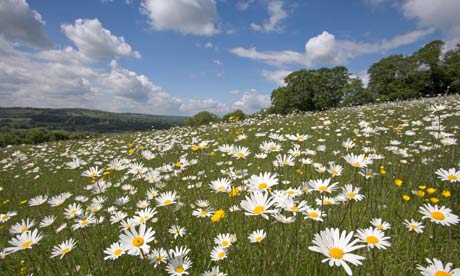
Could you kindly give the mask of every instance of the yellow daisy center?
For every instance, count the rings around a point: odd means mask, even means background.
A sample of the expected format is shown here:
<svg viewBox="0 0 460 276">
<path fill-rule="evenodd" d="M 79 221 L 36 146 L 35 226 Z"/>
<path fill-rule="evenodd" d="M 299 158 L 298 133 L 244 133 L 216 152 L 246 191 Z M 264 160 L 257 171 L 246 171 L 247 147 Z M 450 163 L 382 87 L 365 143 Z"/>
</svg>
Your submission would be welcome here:
<svg viewBox="0 0 460 276">
<path fill-rule="evenodd" d="M 163 256 L 159 255 L 157 256 L 156 257 L 157 262 L 158 261 L 162 261 L 163 260 Z"/>
<path fill-rule="evenodd" d="M 434 276 L 451 276 L 453 275 L 449 273 L 444 271 L 439 271 L 435 273 Z"/>
<path fill-rule="evenodd" d="M 178 273 L 183 273 L 185 271 L 182 265 L 179 265 L 181 266 L 176 267 L 175 272 Z"/>
<path fill-rule="evenodd" d="M 8 219 L 9 217 L 9 215 L 5 214 L 3 215 L 2 215 L 1 219 L 4 220 Z"/>
<path fill-rule="evenodd" d="M 455 175 L 449 175 L 448 174 L 447 179 L 452 180 L 456 180 L 459 178 Z"/>
<path fill-rule="evenodd" d="M 25 226 L 23 226 L 22 228 L 21 226 L 20 232 L 22 233 L 28 230 L 29 229 Z"/>
<path fill-rule="evenodd" d="M 356 196 L 355 193 L 351 192 L 350 192 L 346 195 L 350 198 L 354 198 Z"/>
<path fill-rule="evenodd" d="M 240 158 L 244 157 L 244 153 L 240 152 L 238 152 L 237 155 L 237 157 L 241 157 Z"/>
<path fill-rule="evenodd" d="M 61 252 L 62 255 L 67 254 L 69 251 L 70 253 L 70 248 L 64 248 Z"/>
<path fill-rule="evenodd" d="M 199 213 L 203 216 L 204 216 L 208 214 L 209 213 L 205 210 L 203 210 Z"/>
<path fill-rule="evenodd" d="M 309 216 L 313 218 L 316 218 L 320 215 L 316 212 L 312 211 L 313 212 L 309 212 Z"/>
<path fill-rule="evenodd" d="M 288 191 L 287 194 L 290 195 L 294 195 L 294 191 Z"/>
<path fill-rule="evenodd" d="M 144 239 L 141 237 L 137 237 L 132 240 L 132 245 L 136 247 L 139 247 L 143 245 L 144 243 Z"/>
<path fill-rule="evenodd" d="M 359 162 L 353 162 L 352 165 L 354 167 L 361 167 L 361 163 Z"/>
<path fill-rule="evenodd" d="M 327 191 L 328 189 L 328 187 L 326 186 L 322 186 L 318 187 L 318 190 L 321 191 Z"/>
<path fill-rule="evenodd" d="M 431 213 L 432 218 L 434 218 L 436 220 L 443 220 L 445 219 L 445 215 L 441 212 L 437 211 L 435 211 Z"/>
<path fill-rule="evenodd" d="M 417 227 L 417 225 L 413 224 L 412 223 L 409 227 L 411 228 L 409 229 L 416 229 Z"/>
<path fill-rule="evenodd" d="M 265 183 L 260 183 L 258 186 L 259 189 L 263 189 L 267 188 L 268 185 Z"/>
<path fill-rule="evenodd" d="M 342 259 L 344 254 L 343 250 L 342 250 L 339 248 L 331 248 L 329 251 L 329 255 L 333 258 L 338 259 Z"/>
<path fill-rule="evenodd" d="M 30 247 L 33 242 L 34 241 L 30 240 L 25 242 L 20 246 L 24 249 Z"/>
<path fill-rule="evenodd" d="M 371 236 L 366 237 L 366 242 L 369 243 L 373 244 L 377 244 L 379 241 L 377 237 L 371 235 Z"/>
<path fill-rule="evenodd" d="M 82 225 L 87 225 L 88 224 L 88 220 L 86 219 L 82 221 L 81 222 Z"/>
<path fill-rule="evenodd" d="M 253 213 L 257 215 L 258 215 L 265 211 L 265 207 L 260 205 L 256 206 L 253 210 Z"/>
<path fill-rule="evenodd" d="M 225 252 L 219 252 L 218 254 L 218 258 L 222 258 L 225 257 Z"/>
<path fill-rule="evenodd" d="M 123 251 L 123 250 L 119 248 L 120 249 L 116 249 L 113 254 L 115 256 L 116 256 L 120 255 Z"/>
<path fill-rule="evenodd" d="M 298 211 L 298 207 L 297 206 L 293 206 L 289 209 L 294 212 Z"/>
<path fill-rule="evenodd" d="M 75 215 L 77 212 L 78 211 L 74 209 L 70 211 L 71 216 L 72 215 Z"/>
<path fill-rule="evenodd" d="M 384 228 L 384 226 L 380 224 L 376 226 L 378 229 L 383 230 Z"/>
<path fill-rule="evenodd" d="M 322 203 L 325 205 L 331 205 L 332 203 L 332 201 L 326 200 Z"/>
<path fill-rule="evenodd" d="M 258 236 L 254 239 L 258 242 L 262 241 L 263 238 L 260 236 Z"/>
<path fill-rule="evenodd" d="M 168 199 L 163 202 L 164 205 L 168 205 L 172 203 L 172 201 Z"/>
<path fill-rule="evenodd" d="M 222 247 L 223 245 L 224 247 L 229 245 L 229 242 L 227 241 L 222 241 L 221 243 Z"/>
</svg>

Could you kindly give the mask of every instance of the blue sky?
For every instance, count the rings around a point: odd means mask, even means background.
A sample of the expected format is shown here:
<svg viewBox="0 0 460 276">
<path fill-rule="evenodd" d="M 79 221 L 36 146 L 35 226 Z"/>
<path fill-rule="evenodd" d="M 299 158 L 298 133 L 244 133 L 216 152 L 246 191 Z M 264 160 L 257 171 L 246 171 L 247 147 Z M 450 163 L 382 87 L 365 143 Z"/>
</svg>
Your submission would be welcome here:
<svg viewBox="0 0 460 276">
<path fill-rule="evenodd" d="M 369 66 L 383 57 L 396 53 L 409 54 L 433 39 L 444 39 L 448 48 L 460 40 L 460 20 L 455 11 L 460 10 L 460 0 L 355 0 L 351 1 L 237 0 L 104 0 L 55 1 L 45 0 L 4 0 L 0 7 L 0 106 L 65 107 L 79 107 L 121 112 L 134 112 L 155 114 L 188 115 L 204 110 L 221 114 L 240 108 L 250 114 L 270 104 L 270 92 L 283 84 L 283 77 L 294 70 L 345 65 L 355 75 L 367 80 L 366 72 Z"/>
</svg>

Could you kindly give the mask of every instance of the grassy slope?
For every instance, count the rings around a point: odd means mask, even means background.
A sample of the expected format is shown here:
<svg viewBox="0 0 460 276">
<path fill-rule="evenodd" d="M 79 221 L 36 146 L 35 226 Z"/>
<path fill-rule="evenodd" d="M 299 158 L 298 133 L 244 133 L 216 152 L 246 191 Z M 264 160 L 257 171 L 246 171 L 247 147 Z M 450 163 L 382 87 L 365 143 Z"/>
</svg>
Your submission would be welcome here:
<svg viewBox="0 0 460 276">
<path fill-rule="evenodd" d="M 439 180 L 434 173 L 438 169 L 459 168 L 458 145 L 433 147 L 440 144 L 425 128 L 438 118 L 428 110 L 435 100 L 429 101 L 405 102 L 284 117 L 197 129 L 179 129 L 138 134 L 129 134 L 85 141 L 63 142 L 12 148 L 0 153 L 2 163 L 0 183 L 4 190 L 0 194 L 0 213 L 16 210 L 19 215 L 5 223 L 0 231 L 0 248 L 6 247 L 11 236 L 7 231 L 10 226 L 26 217 L 33 219 L 38 223 L 45 215 L 56 214 L 57 220 L 52 226 L 38 230 L 46 234 L 46 238 L 32 248 L 30 261 L 27 252 L 14 253 L 1 262 L 0 269 L 11 274 L 25 266 L 28 273 L 38 270 L 38 275 L 49 273 L 59 274 L 76 265 L 81 265 L 79 274 L 108 275 L 167 275 L 164 264 L 155 269 L 151 264 L 136 257 L 125 255 L 115 261 L 104 261 L 104 249 L 118 240 L 118 225 L 110 225 L 107 210 L 118 196 L 130 196 L 130 203 L 117 208 L 133 216 L 139 200 L 145 199 L 145 192 L 156 185 L 135 178 L 123 171 L 114 171 L 103 178 L 113 184 L 103 196 L 107 198 L 102 209 L 95 214 L 106 219 L 102 224 L 75 231 L 69 229 L 75 221 L 63 218 L 63 210 L 80 194 L 91 199 L 81 206 L 89 206 L 94 195 L 83 189 L 91 180 L 81 176 L 81 172 L 94 165 L 104 167 L 115 158 L 126 158 L 134 162 L 142 162 L 146 167 L 154 169 L 172 163 L 172 171 L 161 171 L 166 186 L 158 191 L 177 191 L 182 206 L 157 207 L 158 222 L 146 224 L 156 230 L 156 241 L 150 246 L 169 249 L 175 246 L 188 246 L 193 264 L 189 275 L 199 275 L 215 264 L 230 275 L 345 275 L 343 268 L 332 268 L 321 262 L 324 256 L 308 250 L 314 234 L 327 227 L 335 227 L 349 231 L 370 227 L 370 218 L 380 217 L 391 224 L 391 228 L 385 232 L 392 244 L 387 250 L 363 249 L 353 252 L 367 258 L 361 266 L 351 266 L 355 275 L 418 275 L 416 264 L 426 265 L 425 258 L 436 258 L 460 268 L 460 227 L 435 225 L 426 220 L 424 234 L 409 233 L 402 223 L 405 219 L 423 220 L 418 210 L 431 196 L 419 198 L 411 193 L 422 185 L 438 189 L 432 196 L 439 199 L 442 206 L 450 206 L 457 215 L 460 209 L 460 193 L 458 186 Z M 247 170 L 248 176 L 265 172 L 278 172 L 280 183 L 273 190 L 302 187 L 308 180 L 329 178 L 329 173 L 319 174 L 313 166 L 300 163 L 302 157 L 327 166 L 329 161 L 342 165 L 344 169 L 342 175 L 333 179 L 341 187 L 349 183 L 360 188 L 366 197 L 363 201 L 320 208 L 328 214 L 323 223 L 305 219 L 298 213 L 293 224 L 274 223 L 274 219 L 266 220 L 260 217 L 245 216 L 243 212 L 230 212 L 229 208 L 240 203 L 248 193 L 243 191 L 236 198 L 224 193 L 213 193 L 208 186 L 210 182 L 222 177 L 230 170 Z M 308 134 L 311 138 L 303 142 L 281 141 L 283 155 L 297 144 L 304 150 L 314 150 L 316 155 L 305 155 L 295 160 L 295 166 L 275 169 L 272 163 L 278 153 L 270 153 L 266 159 L 253 158 L 261 142 L 271 140 L 267 135 L 274 134 Z M 347 152 L 340 144 L 349 138 L 355 141 L 356 147 L 348 151 L 358 154 L 370 146 L 385 157 L 368 166 L 378 174 L 368 180 L 363 177 L 342 158 Z M 459 138 L 460 97 L 438 99 L 449 107 L 440 115 L 445 131 Z M 220 233 L 234 233 L 239 240 L 228 250 L 228 258 L 216 263 L 211 261 L 209 255 L 213 247 L 213 239 Z M 226 210 L 226 217 L 218 222 L 192 217 L 196 199 L 209 199 L 212 208 Z M 61 206 L 53 208 L 46 204 L 34 208 L 20 202 L 41 194 L 56 195 L 63 192 L 70 192 L 74 195 Z M 78 246 L 62 259 L 48 259 L 52 246 L 71 237 L 78 240 Z M 221 154 L 216 147 L 225 143 L 248 147 L 252 154 L 246 159 L 237 159 Z M 264 229 L 268 236 L 259 244 L 249 244 L 247 236 L 256 229 Z M 167 231 L 174 224 L 186 227 L 187 235 L 176 240 Z M 65 162 L 69 162 L 75 156 L 87 161 L 88 165 L 73 170 L 65 168 Z M 316 206 L 315 199 L 322 198 L 318 192 L 300 195 L 299 200 L 306 200 L 309 205 Z M 378 133 L 366 136 L 359 124 L 365 120 L 374 128 L 379 128 Z M 147 160 L 141 156 L 140 145 L 158 155 L 152 160 Z M 195 159 L 198 163 L 180 168 L 175 165 L 181 156 L 190 161 Z M 208 147 L 194 152 L 191 147 L 204 140 L 209 141 Z M 123 183 L 135 186 L 136 192 L 131 195 L 121 189 Z M 54 230 L 64 222 L 69 226 L 57 235 Z M 445 198 L 439 193 L 444 190 L 450 190 L 453 197 Z M 241 178 L 231 181 L 234 186 L 245 186 Z M 401 188 L 393 185 L 396 178 L 404 180 Z M 247 134 L 247 139 L 237 141 L 240 134 Z M 401 199 L 404 194 L 412 196 L 407 202 Z M 379 174 L 380 166 L 385 166 L 385 175 Z M 391 147 L 390 141 L 399 141 L 400 145 Z M 172 148 L 161 153 L 161 149 L 169 144 Z M 128 155 L 129 143 L 134 151 L 133 155 Z M 316 147 L 325 145 L 325 151 L 318 151 Z M 266 137 L 258 137 L 256 133 L 265 133 Z M 150 204 L 154 208 L 156 204 L 153 199 Z M 23 266 L 19 260 L 27 260 Z"/>
</svg>

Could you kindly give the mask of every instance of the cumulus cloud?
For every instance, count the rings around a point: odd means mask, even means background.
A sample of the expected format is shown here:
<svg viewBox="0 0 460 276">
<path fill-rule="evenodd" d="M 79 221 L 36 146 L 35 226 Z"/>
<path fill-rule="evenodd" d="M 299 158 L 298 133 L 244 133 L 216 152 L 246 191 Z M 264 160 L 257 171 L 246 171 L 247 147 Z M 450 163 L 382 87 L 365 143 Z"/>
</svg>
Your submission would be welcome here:
<svg viewBox="0 0 460 276">
<path fill-rule="evenodd" d="M 285 81 L 284 83 L 284 78 L 291 73 L 292 73 L 292 71 L 286 70 L 277 70 L 273 71 L 263 70 L 261 74 L 264 77 L 268 80 L 276 84 L 281 87 L 286 85 Z"/>
<path fill-rule="evenodd" d="M 77 19 L 73 25 L 65 24 L 61 26 L 61 28 L 65 35 L 77 46 L 80 53 L 90 60 L 102 60 L 120 56 L 140 57 L 139 52 L 133 50 L 129 44 L 125 42 L 124 38 L 115 36 L 108 30 L 104 28 L 98 19 Z"/>
<path fill-rule="evenodd" d="M 180 105 L 179 110 L 186 114 L 193 114 L 197 113 L 201 111 L 207 111 L 218 114 L 222 114 L 230 112 L 231 108 L 226 104 L 218 101 L 214 99 L 209 98 L 207 99 L 190 99 Z"/>
<path fill-rule="evenodd" d="M 244 111 L 245 113 L 250 114 L 257 112 L 264 108 L 268 107 L 272 104 L 271 103 L 270 95 L 259 93 L 255 91 L 251 91 L 244 93 L 240 99 L 234 103 L 233 104 L 233 108 L 236 109 L 240 109 Z"/>
<path fill-rule="evenodd" d="M 25 0 L 2 0 L 0 3 L 0 35 L 3 35 L 7 40 L 25 44 L 32 47 L 39 48 L 43 48 L 51 46 L 52 44 L 47 35 L 44 28 L 45 23 L 42 19 L 40 14 L 34 10 L 31 10 Z"/>
<path fill-rule="evenodd" d="M 236 47 L 238 48 L 233 48 L 228 51 L 236 55 L 244 58 L 248 58 L 254 60 L 260 61 L 267 64 L 275 66 L 282 66 L 290 64 L 305 64 L 305 58 L 303 53 L 299 53 L 294 51 L 257 51 L 256 48 L 249 48 L 249 49 L 241 47 Z"/>
<path fill-rule="evenodd" d="M 458 14 L 460 10 L 460 1 L 456 0 L 439 0 L 435 1 L 425 0 L 406 0 L 402 7 L 404 15 L 408 18 L 416 18 L 420 26 L 425 27 L 432 27 L 437 29 L 442 32 L 444 32 L 447 38 L 447 47 L 452 48 L 455 44 L 460 42 L 460 17 Z"/>
<path fill-rule="evenodd" d="M 215 24 L 218 19 L 218 17 L 215 0 L 178 0 L 174 1 L 168 0 L 143 0 L 141 4 L 141 11 L 148 16 L 149 22 L 155 30 L 172 30 L 187 34 L 210 36 L 218 33 L 219 32 Z"/>
<path fill-rule="evenodd" d="M 318 64 L 343 65 L 348 63 L 348 61 L 356 56 L 384 51 L 396 48 L 413 43 L 435 31 L 432 29 L 425 29 L 423 30 L 418 30 L 399 35 L 396 36 L 389 40 L 384 40 L 378 43 L 368 43 L 349 40 L 337 40 L 334 35 L 325 31 L 318 35 L 308 40 L 305 46 L 306 50 L 306 65 L 311 66 Z"/>
<path fill-rule="evenodd" d="M 272 32 L 273 31 L 282 31 L 282 27 L 278 24 L 287 17 L 287 13 L 284 11 L 283 6 L 283 2 L 281 1 L 275 0 L 277 1 L 270 1 L 268 4 L 267 11 L 268 9 L 269 19 L 262 25 L 260 25 L 253 23 L 250 24 L 251 29 L 258 31 Z"/>
</svg>

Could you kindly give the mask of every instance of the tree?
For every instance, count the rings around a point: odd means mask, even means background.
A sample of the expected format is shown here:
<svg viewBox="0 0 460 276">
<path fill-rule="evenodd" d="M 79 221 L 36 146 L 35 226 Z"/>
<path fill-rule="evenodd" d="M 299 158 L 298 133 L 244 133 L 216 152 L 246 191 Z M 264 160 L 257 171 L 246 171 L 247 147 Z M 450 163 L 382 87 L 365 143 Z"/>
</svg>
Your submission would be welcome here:
<svg viewBox="0 0 460 276">
<path fill-rule="evenodd" d="M 460 44 L 457 44 L 455 48 L 447 52 L 446 53 L 443 61 L 445 69 L 446 83 L 446 93 L 460 93 Z"/>
<path fill-rule="evenodd" d="M 340 106 L 355 106 L 370 103 L 375 100 L 375 95 L 373 95 L 371 91 L 365 88 L 364 87 L 362 80 L 358 78 L 354 78 L 349 81 L 345 89 L 344 99 L 340 104 Z"/>
<path fill-rule="evenodd" d="M 272 105 L 272 109 L 275 113 L 286 114 L 295 111 L 306 111 L 323 110 L 329 108 L 337 107 L 342 100 L 350 76 L 346 67 L 341 66 L 332 68 L 323 68 L 316 70 L 302 70 L 296 71 L 288 75 L 285 79 L 286 86 L 274 90 L 271 95 Z"/>
<path fill-rule="evenodd" d="M 229 122 L 243 120 L 246 118 L 246 114 L 240 109 L 238 109 L 234 111 L 224 115 L 222 119 L 225 121 Z"/>
<path fill-rule="evenodd" d="M 188 126 L 198 126 L 208 124 L 213 122 L 217 122 L 219 120 L 218 116 L 214 114 L 207 111 L 202 111 L 189 118 L 185 121 L 185 125 Z"/>
</svg>

